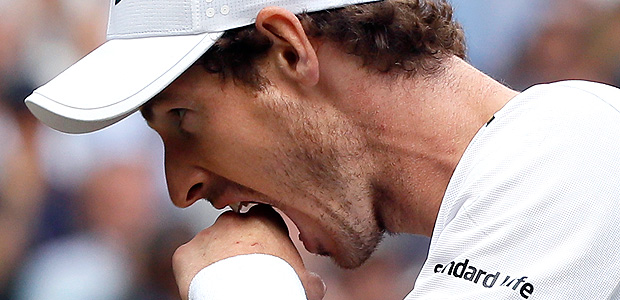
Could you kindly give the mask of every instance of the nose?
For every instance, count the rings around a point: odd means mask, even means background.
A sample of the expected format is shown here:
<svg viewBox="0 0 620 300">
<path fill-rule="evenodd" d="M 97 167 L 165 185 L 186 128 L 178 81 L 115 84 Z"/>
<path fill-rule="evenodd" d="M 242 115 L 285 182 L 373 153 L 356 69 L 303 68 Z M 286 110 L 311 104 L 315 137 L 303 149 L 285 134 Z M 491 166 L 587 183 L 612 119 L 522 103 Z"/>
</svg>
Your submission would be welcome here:
<svg viewBox="0 0 620 300">
<path fill-rule="evenodd" d="M 189 206 L 194 203 L 200 199 L 205 198 L 201 195 L 203 195 L 206 193 L 202 190 L 205 186 L 206 185 L 202 182 L 198 182 L 191 186 L 186 195 L 184 203 L 185 205 Z"/>
<path fill-rule="evenodd" d="M 165 172 L 169 195 L 174 205 L 181 208 L 189 207 L 198 200 L 208 197 L 212 190 L 217 189 L 221 183 L 220 177 L 205 169 L 194 165 L 186 161 L 182 161 L 177 159 L 172 159 L 171 155 L 166 155 L 165 160 Z"/>
<path fill-rule="evenodd" d="M 181 208 L 189 207 L 194 203 L 199 200 L 207 197 L 209 187 L 213 185 L 214 179 L 214 175 L 205 170 L 198 169 L 188 170 L 185 172 L 174 171 L 167 167 L 166 170 L 166 176 L 169 195 L 174 205 Z"/>
</svg>

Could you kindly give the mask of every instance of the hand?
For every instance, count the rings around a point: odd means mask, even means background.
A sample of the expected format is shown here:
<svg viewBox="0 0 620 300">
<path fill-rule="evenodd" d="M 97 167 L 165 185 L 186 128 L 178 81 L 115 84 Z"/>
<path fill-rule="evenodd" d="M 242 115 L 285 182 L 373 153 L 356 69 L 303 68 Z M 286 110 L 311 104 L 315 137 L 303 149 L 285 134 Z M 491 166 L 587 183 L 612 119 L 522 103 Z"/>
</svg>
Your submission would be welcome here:
<svg viewBox="0 0 620 300">
<path fill-rule="evenodd" d="M 173 267 L 180 293 L 183 299 L 187 299 L 190 282 L 197 273 L 205 267 L 220 260 L 238 255 L 257 253 L 270 254 L 281 258 L 288 262 L 296 271 L 304 286 L 308 300 L 319 300 L 323 298 L 325 291 L 325 287 L 319 276 L 306 270 L 299 254 L 289 237 L 288 230 L 281 216 L 268 205 L 256 205 L 243 215 L 232 212 L 226 212 L 219 216 L 214 225 L 202 231 L 188 243 L 178 248 L 173 256 Z"/>
</svg>

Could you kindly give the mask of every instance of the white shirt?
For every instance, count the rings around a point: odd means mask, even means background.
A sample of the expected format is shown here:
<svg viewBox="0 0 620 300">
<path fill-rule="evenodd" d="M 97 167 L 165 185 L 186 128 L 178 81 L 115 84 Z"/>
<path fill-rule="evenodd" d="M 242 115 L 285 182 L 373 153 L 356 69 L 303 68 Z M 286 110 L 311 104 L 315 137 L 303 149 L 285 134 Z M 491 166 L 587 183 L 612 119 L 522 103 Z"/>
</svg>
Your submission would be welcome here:
<svg viewBox="0 0 620 300">
<path fill-rule="evenodd" d="M 498 112 L 490 123 L 479 131 L 468 147 L 451 178 L 436 221 L 427 259 L 409 299 L 620 299 L 620 190 L 620 90 L 599 84 L 572 81 L 536 86 L 519 95 Z"/>
<path fill-rule="evenodd" d="M 620 90 L 600 84 L 580 81 L 569 81 L 532 87 L 513 99 L 486 125 L 477 133 L 465 152 L 450 181 L 436 221 L 427 260 L 407 300 L 422 299 L 620 299 Z M 281 281 L 290 281 L 292 267 L 280 260 L 266 272 L 267 284 L 254 290 L 253 299 L 305 299 L 270 295 L 274 289 L 282 289 Z M 221 278 L 238 279 L 233 270 L 220 264 L 218 269 L 208 267 L 200 271 Z M 199 281 L 197 275 L 190 288 L 190 300 L 211 299 L 196 297 L 209 285 L 208 281 Z M 267 256 L 250 255 L 260 261 Z M 228 299 L 240 299 L 229 295 Z"/>
</svg>

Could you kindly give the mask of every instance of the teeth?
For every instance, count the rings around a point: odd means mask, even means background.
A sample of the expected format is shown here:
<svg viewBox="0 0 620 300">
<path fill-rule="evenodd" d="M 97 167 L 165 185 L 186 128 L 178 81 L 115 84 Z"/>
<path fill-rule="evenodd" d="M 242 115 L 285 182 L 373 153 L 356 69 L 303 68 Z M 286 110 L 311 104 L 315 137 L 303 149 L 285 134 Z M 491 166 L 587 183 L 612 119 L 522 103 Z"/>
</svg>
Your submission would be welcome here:
<svg viewBox="0 0 620 300">
<path fill-rule="evenodd" d="M 254 204 L 256 203 L 246 202 L 235 202 L 237 203 L 233 203 L 229 204 L 229 206 L 233 212 L 238 213 L 244 213 L 248 210 L 250 205 Z"/>
<path fill-rule="evenodd" d="M 229 206 L 233 212 L 238 213 L 240 212 L 241 204 L 238 202 L 234 203 L 229 204 Z"/>
</svg>

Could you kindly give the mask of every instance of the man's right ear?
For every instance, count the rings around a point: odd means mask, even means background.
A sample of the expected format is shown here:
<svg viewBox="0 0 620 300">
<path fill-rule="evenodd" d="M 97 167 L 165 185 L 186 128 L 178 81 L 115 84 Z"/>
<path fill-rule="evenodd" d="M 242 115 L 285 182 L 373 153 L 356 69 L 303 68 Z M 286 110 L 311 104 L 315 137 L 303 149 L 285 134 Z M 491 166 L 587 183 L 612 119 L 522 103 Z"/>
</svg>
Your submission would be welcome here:
<svg viewBox="0 0 620 300">
<path fill-rule="evenodd" d="M 303 85 L 310 86 L 317 85 L 319 78 L 319 65 L 317 55 L 315 50 L 304 30 L 302 25 L 299 20 L 292 12 L 280 7 L 266 7 L 259 12 L 256 21 L 256 26 L 257 30 L 269 38 L 273 42 L 271 53 L 280 71 L 286 76 L 298 82 Z"/>
</svg>

